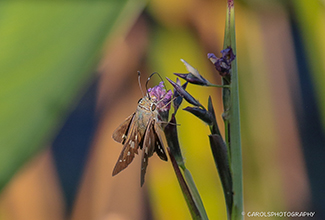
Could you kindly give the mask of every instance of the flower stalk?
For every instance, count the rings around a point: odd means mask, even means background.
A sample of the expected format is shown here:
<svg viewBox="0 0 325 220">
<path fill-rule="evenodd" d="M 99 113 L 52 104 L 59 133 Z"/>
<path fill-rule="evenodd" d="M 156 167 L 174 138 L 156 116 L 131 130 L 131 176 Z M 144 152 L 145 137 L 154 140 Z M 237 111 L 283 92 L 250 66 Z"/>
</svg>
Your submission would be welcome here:
<svg viewBox="0 0 325 220">
<path fill-rule="evenodd" d="M 175 173 L 179 183 L 182 190 L 183 195 L 188 206 L 193 220 L 201 220 L 202 218 L 202 217 L 198 208 L 195 202 L 188 185 L 187 184 L 179 168 L 178 164 L 173 155 L 171 152 L 170 148 L 168 148 L 169 157 L 170 157 Z"/>
<path fill-rule="evenodd" d="M 165 128 L 164 130 L 168 145 L 168 151 L 174 170 L 181 188 L 182 192 L 191 214 L 193 219 L 202 220 L 208 220 L 208 218 L 201 198 L 198 191 L 191 174 L 189 170 L 185 166 L 184 160 L 181 151 L 178 139 L 177 130 L 177 124 L 175 114 L 172 114 L 171 120 Z M 183 174 L 180 169 L 180 167 L 183 171 Z"/>
<path fill-rule="evenodd" d="M 229 84 L 231 88 L 223 88 L 223 93 L 225 112 L 226 113 L 224 117 L 225 121 L 226 140 L 231 158 L 230 163 L 232 173 L 233 185 L 233 193 L 234 191 L 232 213 L 231 220 L 239 220 L 243 219 L 243 185 L 242 162 L 241 137 L 240 130 L 240 118 L 239 99 L 238 80 L 237 59 L 234 59 L 232 63 L 230 71 L 231 80 L 230 84 L 228 78 L 223 77 L 223 84 Z M 233 53 L 237 55 L 236 48 L 235 21 L 234 0 L 227 0 L 227 12 L 225 29 L 224 42 L 224 49 L 228 48 L 232 48 Z"/>
<path fill-rule="evenodd" d="M 181 59 L 189 73 L 174 73 L 179 77 L 187 81 L 182 87 L 178 79 L 176 83 L 167 78 L 174 88 L 174 98 L 177 93 L 177 99 L 174 105 L 176 108 L 171 121 L 165 128 L 165 132 L 171 156 L 176 162 L 178 166 L 174 168 L 185 197 L 194 219 L 200 216 L 203 220 L 207 218 L 202 202 L 191 175 L 184 165 L 184 160 L 181 154 L 178 141 L 177 134 L 175 114 L 183 98 L 195 107 L 186 107 L 185 110 L 191 113 L 209 125 L 211 133 L 209 136 L 210 146 L 221 181 L 223 188 L 227 209 L 228 220 L 243 220 L 243 188 L 242 163 L 240 125 L 239 102 L 238 77 L 236 53 L 235 23 L 234 10 L 234 0 L 227 0 L 227 11 L 224 42 L 224 48 L 221 52 L 222 56 L 219 58 L 211 53 L 207 55 L 211 62 L 212 62 L 222 78 L 222 85 L 216 85 L 211 83 L 206 79 L 193 67 L 185 61 Z M 219 129 L 210 97 L 208 103 L 208 110 L 185 90 L 188 83 L 208 87 L 222 87 L 223 109 L 224 107 L 223 117 L 225 129 L 225 138 L 223 139 Z M 200 215 L 196 215 L 196 207 L 199 211 Z M 185 174 L 185 188 L 183 182 Z M 186 197 L 187 193 L 191 196 Z M 182 174 L 179 168 L 183 170 Z M 192 203 L 190 199 L 194 199 Z"/>
</svg>

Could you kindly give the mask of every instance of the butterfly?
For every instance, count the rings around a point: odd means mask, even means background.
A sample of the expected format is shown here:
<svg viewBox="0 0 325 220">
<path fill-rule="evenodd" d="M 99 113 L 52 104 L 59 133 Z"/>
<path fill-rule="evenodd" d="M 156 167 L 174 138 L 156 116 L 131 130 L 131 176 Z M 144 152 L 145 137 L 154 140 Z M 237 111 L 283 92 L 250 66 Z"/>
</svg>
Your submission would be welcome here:
<svg viewBox="0 0 325 220">
<path fill-rule="evenodd" d="M 166 161 L 168 160 L 162 138 L 164 134 L 163 132 L 162 123 L 165 123 L 162 118 L 163 113 L 167 113 L 170 107 L 171 91 L 170 89 L 167 93 L 165 90 L 162 81 L 158 86 L 148 89 L 145 96 L 138 101 L 138 105 L 136 110 L 133 114 L 126 118 L 124 122 L 114 131 L 112 138 L 119 143 L 123 144 L 123 148 L 117 161 L 112 174 L 114 176 L 126 168 L 133 160 L 139 149 L 142 149 L 141 170 L 141 187 L 144 183 L 146 170 L 148 165 L 148 160 L 155 152 L 162 160 Z M 146 87 L 149 80 L 153 74 L 147 79 Z M 140 78 L 140 74 L 139 77 L 139 84 L 141 89 Z"/>
</svg>

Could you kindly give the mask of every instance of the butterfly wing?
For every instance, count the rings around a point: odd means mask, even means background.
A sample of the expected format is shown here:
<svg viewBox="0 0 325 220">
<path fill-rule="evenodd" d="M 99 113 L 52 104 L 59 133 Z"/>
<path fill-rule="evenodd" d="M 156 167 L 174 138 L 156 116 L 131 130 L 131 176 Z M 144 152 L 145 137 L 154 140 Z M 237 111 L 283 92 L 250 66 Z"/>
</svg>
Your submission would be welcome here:
<svg viewBox="0 0 325 220">
<path fill-rule="evenodd" d="M 162 135 L 164 135 L 161 127 L 160 127 L 158 123 L 155 123 L 154 126 L 155 133 L 157 137 L 156 138 L 156 142 L 155 151 L 160 158 L 161 159 L 165 161 L 168 161 L 167 154 L 166 156 L 165 148 L 163 143 L 164 143 L 162 139 Z"/>
<path fill-rule="evenodd" d="M 135 113 L 133 113 L 133 114 L 126 118 L 124 122 L 121 124 L 119 126 L 113 133 L 112 138 L 116 141 L 120 143 L 124 144 L 127 138 L 130 128 L 132 127 L 131 124 L 135 122 L 132 121 L 134 121 L 133 119 L 135 115 Z"/>
<path fill-rule="evenodd" d="M 155 150 L 155 146 L 157 141 L 157 136 L 155 133 L 154 128 L 155 120 L 151 119 L 150 120 L 146 129 L 145 136 L 144 134 L 143 150 L 141 164 L 141 187 L 144 183 L 146 170 L 148 165 L 148 158 L 152 156 Z"/>
<path fill-rule="evenodd" d="M 142 141 L 143 131 L 142 133 L 140 128 L 133 123 L 131 128 L 128 128 L 131 130 L 130 134 L 128 138 L 125 142 L 122 150 L 117 162 L 115 166 L 112 174 L 113 176 L 117 174 L 124 169 L 133 161 L 135 154 L 138 154 L 138 149 Z"/>
</svg>

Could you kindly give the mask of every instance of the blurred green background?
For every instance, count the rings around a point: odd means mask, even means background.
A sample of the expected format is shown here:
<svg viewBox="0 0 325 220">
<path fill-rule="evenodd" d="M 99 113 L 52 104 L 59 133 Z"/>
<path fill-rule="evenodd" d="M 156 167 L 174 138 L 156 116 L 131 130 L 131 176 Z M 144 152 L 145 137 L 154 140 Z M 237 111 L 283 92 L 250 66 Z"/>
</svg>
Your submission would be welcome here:
<svg viewBox="0 0 325 220">
<path fill-rule="evenodd" d="M 0 5 L 0 220 L 89 219 L 122 220 L 133 219 L 190 219 L 190 215 L 170 163 L 165 163 L 155 156 L 151 158 L 144 187 L 140 188 L 140 165 L 138 156 L 128 168 L 113 178 L 111 173 L 122 146 L 112 140 L 111 135 L 116 127 L 136 109 L 137 101 L 142 96 L 137 83 L 137 70 L 142 71 L 142 84 L 154 70 L 174 80 L 173 73 L 187 73 L 181 59 L 186 60 L 211 82 L 220 84 L 220 77 L 206 57 L 207 53 L 212 52 L 219 56 L 222 48 L 226 8 L 226 0 L 202 0 L 180 1 L 103 0 L 97 1 L 25 1 L 2 1 Z M 244 188 L 244 212 L 316 211 L 314 219 L 325 219 L 325 171 L 325 86 L 325 2 L 321 0 L 308 1 L 304 0 L 279 1 L 237 0 L 235 5 L 242 133 Z M 226 219 L 226 210 L 221 186 L 208 143 L 209 128 L 187 112 L 179 111 L 177 118 L 179 125 L 179 136 L 188 169 L 191 171 L 210 219 Z M 223 127 L 221 90 L 189 85 L 187 90 L 203 104 L 207 105 L 208 95 L 212 96 L 220 127 Z M 155 79 L 149 83 L 153 86 L 160 81 Z"/>
</svg>

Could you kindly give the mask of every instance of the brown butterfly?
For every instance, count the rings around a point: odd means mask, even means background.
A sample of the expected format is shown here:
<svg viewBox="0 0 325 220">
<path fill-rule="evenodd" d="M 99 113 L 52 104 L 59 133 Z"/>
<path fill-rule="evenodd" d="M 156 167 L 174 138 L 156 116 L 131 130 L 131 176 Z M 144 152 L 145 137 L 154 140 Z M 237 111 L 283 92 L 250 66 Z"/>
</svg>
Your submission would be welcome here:
<svg viewBox="0 0 325 220">
<path fill-rule="evenodd" d="M 154 152 L 164 161 L 168 161 L 162 139 L 163 131 L 161 124 L 165 123 L 162 119 L 162 113 L 168 112 L 170 105 L 171 91 L 166 92 L 162 82 L 157 86 L 148 90 L 145 96 L 138 101 L 138 105 L 136 111 L 125 120 L 114 132 L 112 136 L 114 140 L 124 145 L 122 151 L 114 168 L 112 175 L 114 176 L 124 169 L 131 163 L 134 158 L 135 154 L 138 154 L 138 148 L 143 149 L 141 167 L 141 186 L 143 185 L 146 171 L 148 164 L 148 158 L 152 156 Z M 147 80 L 146 87 L 150 78 L 153 74 Z M 141 89 L 141 84 L 139 82 L 140 87 Z"/>
</svg>

